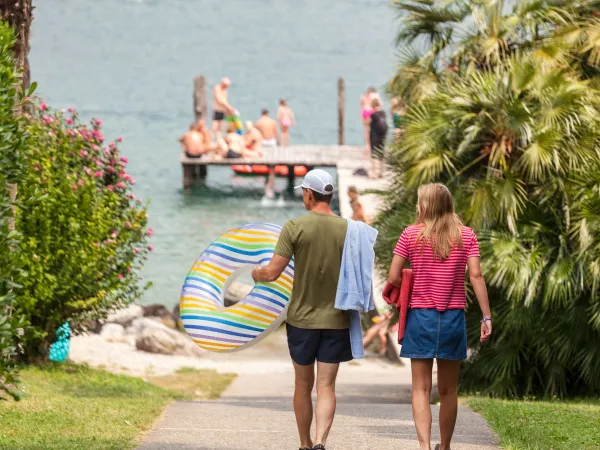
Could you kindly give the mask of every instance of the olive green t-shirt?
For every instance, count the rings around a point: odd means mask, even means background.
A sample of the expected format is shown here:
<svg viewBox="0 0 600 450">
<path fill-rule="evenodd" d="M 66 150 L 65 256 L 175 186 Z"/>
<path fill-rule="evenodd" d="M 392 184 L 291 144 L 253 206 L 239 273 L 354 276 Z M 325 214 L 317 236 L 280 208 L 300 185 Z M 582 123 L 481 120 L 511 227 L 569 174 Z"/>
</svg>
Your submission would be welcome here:
<svg viewBox="0 0 600 450">
<path fill-rule="evenodd" d="M 287 315 L 287 322 L 295 327 L 309 329 L 349 329 L 349 315 L 347 311 L 336 310 L 334 306 L 344 245 L 347 229 L 347 221 L 339 216 L 309 212 L 307 215 L 287 222 L 282 229 L 274 254 L 287 258 L 294 258 L 294 284 Z"/>
</svg>

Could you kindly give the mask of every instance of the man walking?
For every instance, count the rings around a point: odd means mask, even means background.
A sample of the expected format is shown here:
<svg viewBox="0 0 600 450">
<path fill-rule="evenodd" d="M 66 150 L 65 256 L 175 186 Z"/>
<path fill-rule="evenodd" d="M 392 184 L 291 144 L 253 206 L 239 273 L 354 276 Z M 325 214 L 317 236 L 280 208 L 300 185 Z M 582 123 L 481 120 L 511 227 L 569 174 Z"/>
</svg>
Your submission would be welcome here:
<svg viewBox="0 0 600 450">
<path fill-rule="evenodd" d="M 293 257 L 295 266 L 294 286 L 287 314 L 287 328 L 288 344 L 295 371 L 294 409 L 300 438 L 301 450 L 324 450 L 336 409 L 335 383 L 340 363 L 352 360 L 352 353 L 349 329 L 350 323 L 349 312 L 334 308 L 348 222 L 331 211 L 330 204 L 334 189 L 332 175 L 319 169 L 307 173 L 302 184 L 303 200 L 308 213 L 300 218 L 288 221 L 282 229 L 273 259 L 267 266 L 254 269 L 252 275 L 255 282 L 270 282 L 277 279 Z M 315 360 L 317 365 L 316 376 L 317 395 L 316 414 L 316 440 L 311 440 L 310 431 L 313 416 L 313 407 L 311 395 L 315 382 Z"/>
</svg>

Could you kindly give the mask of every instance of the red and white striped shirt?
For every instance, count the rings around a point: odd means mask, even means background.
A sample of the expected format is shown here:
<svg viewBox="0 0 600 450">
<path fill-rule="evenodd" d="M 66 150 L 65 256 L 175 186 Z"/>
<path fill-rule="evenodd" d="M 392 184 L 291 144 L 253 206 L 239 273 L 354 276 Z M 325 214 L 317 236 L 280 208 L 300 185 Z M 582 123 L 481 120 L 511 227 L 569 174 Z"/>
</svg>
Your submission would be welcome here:
<svg viewBox="0 0 600 450">
<path fill-rule="evenodd" d="M 393 253 L 408 260 L 413 271 L 413 288 L 410 303 L 410 308 L 435 308 L 440 311 L 448 309 L 464 309 L 466 305 L 466 297 L 465 276 L 467 260 L 470 257 L 479 257 L 479 247 L 476 235 L 473 230 L 465 226 L 462 230 L 462 240 L 463 246 L 454 248 L 447 259 L 441 261 L 439 257 L 435 258 L 431 246 L 416 242 L 419 233 L 425 225 L 413 225 L 406 228 L 401 235 Z"/>
</svg>

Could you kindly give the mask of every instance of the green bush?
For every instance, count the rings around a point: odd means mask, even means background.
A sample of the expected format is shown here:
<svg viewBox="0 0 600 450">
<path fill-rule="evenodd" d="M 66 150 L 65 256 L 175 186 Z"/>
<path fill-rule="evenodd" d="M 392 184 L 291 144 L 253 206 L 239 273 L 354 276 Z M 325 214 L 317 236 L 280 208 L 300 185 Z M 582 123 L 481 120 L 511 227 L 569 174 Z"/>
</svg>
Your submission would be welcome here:
<svg viewBox="0 0 600 450">
<path fill-rule="evenodd" d="M 437 70 L 433 87 L 427 77 L 427 89 L 415 85 L 419 79 L 396 77 L 395 86 L 412 99 L 402 140 L 395 147 L 390 162 L 396 176 L 385 210 L 379 217 L 380 237 L 377 250 L 380 266 L 386 266 L 402 227 L 414 221 L 417 188 L 425 182 L 444 182 L 453 192 L 458 212 L 480 237 L 483 271 L 488 283 L 495 328 L 491 341 L 483 345 L 478 342 L 480 310 L 471 296 L 468 317 L 472 355 L 463 370 L 461 381 L 463 389 L 503 396 L 562 396 L 600 393 L 600 131 L 600 95 L 598 73 L 597 19 L 590 14 L 596 1 L 563 7 L 543 2 L 521 2 L 505 17 L 502 2 L 461 1 L 460 8 L 439 10 L 430 2 L 398 1 L 407 11 L 404 37 L 408 40 L 428 35 L 431 46 L 420 61 L 403 64 L 400 73 L 414 73 L 413 68 L 440 67 L 452 47 L 452 70 Z M 457 39 L 452 32 L 470 15 L 476 26 L 472 33 Z"/>
<path fill-rule="evenodd" d="M 25 123 L 15 112 L 23 106 L 23 97 L 19 82 L 19 75 L 15 70 L 15 62 L 13 57 L 14 35 L 13 30 L 6 24 L 0 21 L 0 400 L 6 394 L 14 397 L 18 396 L 17 387 L 18 378 L 15 363 L 20 337 L 23 332 L 24 320 L 15 310 L 15 293 L 18 286 L 14 281 L 23 276 L 18 263 L 18 233 L 13 230 L 15 201 L 14 197 L 15 185 L 22 171 L 21 157 L 26 143 Z"/>
<path fill-rule="evenodd" d="M 127 304 L 138 298 L 143 289 L 138 274 L 143 260 L 152 247 L 146 244 L 151 229 L 146 230 L 147 218 L 146 209 L 130 190 L 135 180 L 126 172 L 127 158 L 119 154 L 118 143 L 122 139 L 107 144 L 101 130 L 101 121 L 93 119 L 90 125 L 81 124 L 76 111 L 52 112 L 44 102 L 36 105 L 28 119 L 28 132 L 33 136 L 27 149 L 26 171 L 19 185 L 19 194 L 22 200 L 17 220 L 17 229 L 21 234 L 21 263 L 28 274 L 18 295 L 19 308 L 30 324 L 25 337 L 25 353 L 29 360 L 46 359 L 57 328 L 67 321 L 75 333 L 82 330 L 88 321 L 104 317 L 110 310 Z"/>
</svg>

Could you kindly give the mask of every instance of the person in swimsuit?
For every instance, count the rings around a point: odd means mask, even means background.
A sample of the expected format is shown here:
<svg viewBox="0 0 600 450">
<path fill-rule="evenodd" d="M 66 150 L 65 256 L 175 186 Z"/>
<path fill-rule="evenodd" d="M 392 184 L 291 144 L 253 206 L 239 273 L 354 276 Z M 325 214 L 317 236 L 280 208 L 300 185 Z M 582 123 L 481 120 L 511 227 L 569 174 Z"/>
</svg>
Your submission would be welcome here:
<svg viewBox="0 0 600 450">
<path fill-rule="evenodd" d="M 287 104 L 286 100 L 280 99 L 280 104 L 277 115 L 278 119 L 281 129 L 281 142 L 282 146 L 288 146 L 290 143 L 290 137 L 289 130 L 291 126 L 295 125 L 295 119 L 294 114 L 291 108 Z"/>
<path fill-rule="evenodd" d="M 350 204 L 352 208 L 353 212 L 352 220 L 364 222 L 369 223 L 368 219 L 364 213 L 364 209 L 360 201 L 358 191 L 355 186 L 350 186 L 348 189 L 348 195 L 350 199 Z"/>
<path fill-rule="evenodd" d="M 228 78 L 224 78 L 213 88 L 213 105 L 212 103 L 213 112 L 212 131 L 215 136 L 221 136 L 222 124 L 225 116 L 230 114 L 235 110 L 228 102 L 228 89 L 231 85 L 231 80 Z"/>
<path fill-rule="evenodd" d="M 199 158 L 203 155 L 214 150 L 215 146 L 211 142 L 211 137 L 210 133 L 206 127 L 204 120 L 199 120 L 199 121 L 191 125 L 189 131 L 179 138 L 179 141 L 183 150 L 188 158 Z"/>
<path fill-rule="evenodd" d="M 360 97 L 361 114 L 361 118 L 363 123 L 365 140 L 365 144 L 367 152 L 369 152 L 371 147 L 370 144 L 370 116 L 374 111 L 371 106 L 371 102 L 373 98 L 373 96 L 377 95 L 375 87 L 371 87 Z"/>
<path fill-rule="evenodd" d="M 266 147 L 273 148 L 278 146 L 280 141 L 279 136 L 277 122 L 270 117 L 268 109 L 263 109 L 261 113 L 261 117 L 257 122 L 256 120 L 255 126 L 260 132 L 263 137 L 263 146 Z"/>
<path fill-rule="evenodd" d="M 238 133 L 236 124 L 232 122 L 228 122 L 226 128 L 227 133 L 224 139 L 220 136 L 216 136 L 221 150 L 221 156 L 228 159 L 247 158 L 251 158 L 259 156 L 259 153 L 253 150 L 248 150 L 245 146 L 244 138 Z"/>
</svg>

